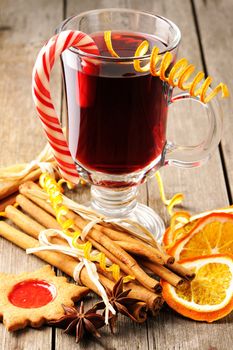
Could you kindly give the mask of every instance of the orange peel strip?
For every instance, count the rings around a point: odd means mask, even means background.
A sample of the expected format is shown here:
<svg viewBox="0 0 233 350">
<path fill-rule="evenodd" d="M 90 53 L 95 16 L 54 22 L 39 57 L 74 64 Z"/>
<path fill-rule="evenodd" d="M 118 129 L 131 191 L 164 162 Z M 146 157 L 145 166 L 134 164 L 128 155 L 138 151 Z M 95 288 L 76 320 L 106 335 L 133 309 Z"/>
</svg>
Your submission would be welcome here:
<svg viewBox="0 0 233 350">
<path fill-rule="evenodd" d="M 167 209 L 170 215 L 170 216 L 174 215 L 173 210 L 174 206 L 175 206 L 182 203 L 183 199 L 184 199 L 184 195 L 182 193 L 178 193 L 174 195 L 171 199 L 169 204 L 168 205 Z"/>
<path fill-rule="evenodd" d="M 159 76 L 162 81 L 168 82 L 169 77 L 170 76 L 166 77 L 166 72 L 169 67 L 172 63 L 173 57 L 171 53 L 170 52 L 166 52 L 163 57 L 161 61 L 160 69 L 159 70 L 158 69 L 157 76 Z M 154 56 L 154 62 L 152 62 L 152 65 L 157 65 L 157 61 Z M 178 73 L 177 74 L 178 76 Z"/>
<path fill-rule="evenodd" d="M 189 213 L 185 211 L 182 211 L 174 213 L 171 219 L 171 223 L 170 225 L 171 229 L 174 233 L 175 230 L 176 232 L 173 237 L 173 240 L 175 240 L 178 234 L 179 229 L 177 229 L 177 223 L 181 223 L 182 225 L 182 226 L 190 221 L 190 217 L 191 217 L 190 213 Z"/>
<path fill-rule="evenodd" d="M 168 211 L 171 216 L 175 214 L 173 214 L 173 209 L 175 205 L 179 204 L 183 201 L 184 197 L 185 196 L 181 193 L 178 193 L 174 195 L 170 200 L 166 199 L 163 182 L 160 174 L 158 170 L 155 174 L 155 177 L 157 181 L 159 189 L 160 195 L 162 201 L 167 207 Z"/>
<path fill-rule="evenodd" d="M 131 281 L 135 280 L 135 277 L 131 276 L 132 275 L 128 275 L 124 277 L 123 278 L 123 283 L 125 283 L 125 284 L 129 282 L 133 282 Z"/>
<path fill-rule="evenodd" d="M 164 188 L 163 182 L 160 174 L 158 170 L 155 174 L 155 177 L 157 181 L 159 189 L 160 195 L 160 197 L 162 201 L 165 205 L 168 205 L 170 201 L 166 199 Z"/>
<path fill-rule="evenodd" d="M 159 50 L 155 45 L 152 50 L 150 62 L 150 69 L 151 75 L 156 76 L 157 72 L 156 74 L 156 66 L 159 62 L 160 60 L 161 62 L 162 57 L 158 55 L 159 51 Z M 152 62 L 154 62 L 157 64 L 153 64 L 152 66 Z M 135 66 L 134 67 L 135 69 Z"/>
<path fill-rule="evenodd" d="M 67 186 L 69 190 L 70 190 L 74 189 L 76 185 L 72 183 L 71 182 L 66 180 L 62 178 L 57 182 L 58 186 L 63 187 L 61 186 L 65 183 Z"/>
<path fill-rule="evenodd" d="M 140 56 L 144 56 L 148 50 L 149 49 L 149 45 L 148 41 L 144 40 L 138 47 L 135 52 L 134 56 L 136 57 Z M 150 63 L 146 64 L 145 66 L 141 67 L 140 60 L 136 59 L 134 61 L 134 69 L 137 71 L 142 72 L 146 72 L 150 70 Z"/>
<path fill-rule="evenodd" d="M 181 73 L 183 74 L 186 70 L 188 66 L 188 62 L 184 57 L 177 62 L 175 64 L 172 68 L 169 74 L 167 81 L 169 85 L 174 85 L 174 83 L 177 79 L 177 78 Z"/>
<path fill-rule="evenodd" d="M 195 66 L 191 64 L 189 65 L 188 65 L 181 75 L 178 82 L 178 87 L 182 90 L 189 90 L 190 89 L 192 84 L 190 82 L 185 85 L 184 84 L 188 81 L 190 77 L 193 73 L 195 69 Z M 169 76 L 170 78 L 170 75 Z"/>
<path fill-rule="evenodd" d="M 195 66 L 189 63 L 187 59 L 183 58 L 176 62 L 169 73 L 167 73 L 167 69 L 171 66 L 173 60 L 173 56 L 171 52 L 166 52 L 162 57 L 159 53 L 159 49 L 155 46 L 153 47 L 149 63 L 142 67 L 139 59 L 135 59 L 139 56 L 143 56 L 149 51 L 149 44 L 147 40 L 144 40 L 137 48 L 134 55 L 134 69 L 138 72 L 143 73 L 150 71 L 153 76 L 158 76 L 161 80 L 166 82 L 173 87 L 177 86 L 184 91 L 189 91 L 190 96 L 197 97 L 199 96 L 201 102 L 206 103 L 210 102 L 211 99 L 221 92 L 221 97 L 224 98 L 229 96 L 229 91 L 226 84 L 220 83 L 207 95 L 207 91 L 213 79 L 209 76 L 204 80 L 204 72 L 198 72 L 192 80 L 190 78 L 195 69 Z M 113 48 L 111 38 L 111 31 L 104 31 L 104 39 L 109 53 L 114 57 L 120 57 Z"/>
<path fill-rule="evenodd" d="M 224 99 L 224 97 L 229 97 L 229 91 L 227 85 L 221 82 L 222 83 L 220 83 L 211 91 L 209 95 L 205 96 L 205 103 L 207 103 L 213 98 L 220 92 L 223 94 L 221 95 Z"/>
<path fill-rule="evenodd" d="M 113 48 L 112 44 L 111 35 L 111 31 L 105 31 L 104 34 L 104 40 L 108 50 L 110 54 L 114 57 L 118 58 L 120 57 L 115 51 Z"/>
</svg>

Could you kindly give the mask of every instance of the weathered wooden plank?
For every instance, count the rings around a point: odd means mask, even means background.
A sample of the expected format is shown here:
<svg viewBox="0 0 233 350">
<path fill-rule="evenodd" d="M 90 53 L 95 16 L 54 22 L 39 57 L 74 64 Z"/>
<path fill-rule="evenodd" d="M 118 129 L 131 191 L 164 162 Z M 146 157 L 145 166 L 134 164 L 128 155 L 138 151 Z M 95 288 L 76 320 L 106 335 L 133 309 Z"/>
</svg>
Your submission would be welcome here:
<svg viewBox="0 0 233 350">
<path fill-rule="evenodd" d="M 222 81 L 228 85 L 231 94 L 230 98 L 226 99 L 222 104 L 224 119 L 224 130 L 222 140 L 223 156 L 225 161 L 227 174 L 229 181 L 231 196 L 233 196 L 233 165 L 232 167 L 233 146 L 232 129 L 233 131 L 232 110 L 232 101 L 233 81 L 232 58 L 233 52 L 232 41 L 233 25 L 232 21 L 233 3 L 231 0 L 217 1 L 206 1 L 196 0 L 193 2 L 197 15 L 197 20 L 201 37 L 204 57 L 207 65 L 208 74 L 214 78 L 213 86 L 217 86 L 218 82 Z"/>
<path fill-rule="evenodd" d="M 36 2 L 32 0 L 28 1 L 20 0 L 16 2 L 11 0 L 2 0 L 0 8 L 0 73 L 1 77 L 0 82 L 0 115 L 1 121 L 0 136 L 2 147 L 0 162 L 1 167 L 19 162 L 30 161 L 39 153 L 46 142 L 38 119 L 35 112 L 31 95 L 31 80 L 32 68 L 38 51 L 48 37 L 53 33 L 56 26 L 62 19 L 62 11 L 63 5 L 62 1 L 49 1 L 43 0 Z M 37 349 L 50 349 L 52 341 L 52 333 L 51 328 L 46 327 L 39 331 L 31 329 L 14 333 L 8 333 L 2 325 L 0 327 L 1 349 L 7 350 L 14 349 Z M 23 271 L 32 271 L 42 266 L 44 264 L 33 256 L 27 256 L 24 251 L 1 239 L 0 242 L 0 271 L 11 273 L 19 273 Z M 60 75 L 54 78 L 58 90 L 54 91 L 56 101 L 60 93 L 59 85 L 60 81 Z"/>
</svg>

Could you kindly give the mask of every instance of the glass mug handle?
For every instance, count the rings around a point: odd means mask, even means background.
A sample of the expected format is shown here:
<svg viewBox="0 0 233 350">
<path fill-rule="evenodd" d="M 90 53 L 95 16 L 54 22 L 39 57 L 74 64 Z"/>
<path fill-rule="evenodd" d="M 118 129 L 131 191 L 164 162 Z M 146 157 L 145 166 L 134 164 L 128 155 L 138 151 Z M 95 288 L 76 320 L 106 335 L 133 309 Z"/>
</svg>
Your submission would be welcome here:
<svg viewBox="0 0 233 350">
<path fill-rule="evenodd" d="M 170 105 L 182 100 L 189 99 L 193 100 L 197 103 L 201 104 L 206 111 L 208 118 L 209 126 L 208 133 L 205 139 L 198 144 L 193 146 L 181 145 L 168 141 L 165 147 L 164 153 L 164 165 L 171 165 L 183 168 L 187 168 L 196 167 L 201 165 L 209 159 L 212 153 L 216 148 L 220 142 L 222 131 L 222 111 L 218 101 L 217 97 L 215 97 L 206 104 L 200 101 L 200 98 L 191 96 L 187 93 L 181 93 L 171 98 L 169 103 Z M 209 88 L 206 92 L 211 93 L 212 89 Z"/>
</svg>

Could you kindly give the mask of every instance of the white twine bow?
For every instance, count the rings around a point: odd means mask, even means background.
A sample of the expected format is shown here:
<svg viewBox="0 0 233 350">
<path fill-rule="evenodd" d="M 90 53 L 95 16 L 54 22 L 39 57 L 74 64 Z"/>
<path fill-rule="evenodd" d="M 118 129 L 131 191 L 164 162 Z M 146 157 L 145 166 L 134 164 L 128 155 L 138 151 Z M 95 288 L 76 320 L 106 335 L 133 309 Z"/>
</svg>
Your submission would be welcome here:
<svg viewBox="0 0 233 350">
<path fill-rule="evenodd" d="M 68 236 L 61 231 L 56 229 L 48 229 L 41 231 L 38 238 L 41 246 L 27 249 L 26 252 L 28 254 L 35 253 L 41 251 L 56 251 L 77 258 L 80 262 L 76 266 L 73 272 L 73 277 L 76 282 L 80 284 L 80 272 L 85 265 L 88 275 L 91 280 L 95 285 L 99 292 L 105 304 L 105 323 L 108 324 L 109 316 L 109 310 L 112 314 L 116 313 L 114 309 L 110 303 L 108 297 L 104 288 L 100 282 L 96 267 L 94 263 L 84 258 L 84 254 L 83 250 L 78 249 L 74 247 L 72 242 L 72 238 Z M 49 238 L 55 237 L 59 236 L 65 240 L 69 245 L 69 246 L 62 245 L 58 244 L 54 244 L 49 241 Z M 100 252 L 96 251 L 92 251 L 92 256 L 97 254 Z M 108 260 L 108 264 L 112 263 Z"/>
</svg>

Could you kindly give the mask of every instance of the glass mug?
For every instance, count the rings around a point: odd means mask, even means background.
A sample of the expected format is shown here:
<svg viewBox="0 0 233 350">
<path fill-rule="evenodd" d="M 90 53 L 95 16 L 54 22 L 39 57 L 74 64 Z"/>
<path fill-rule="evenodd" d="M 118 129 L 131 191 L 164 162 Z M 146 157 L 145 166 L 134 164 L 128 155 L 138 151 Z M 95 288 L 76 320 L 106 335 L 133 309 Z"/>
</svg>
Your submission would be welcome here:
<svg viewBox="0 0 233 350">
<path fill-rule="evenodd" d="M 207 105 L 202 104 L 198 98 L 190 97 L 188 93 L 181 93 L 172 97 L 173 88 L 165 82 L 147 72 L 141 73 L 135 71 L 133 63 L 135 50 L 143 40 L 148 40 L 153 48 L 154 44 L 159 47 L 161 54 L 170 51 L 175 61 L 181 37 L 180 31 L 176 25 L 165 18 L 151 14 L 128 9 L 103 9 L 85 12 L 64 21 L 56 32 L 67 30 L 79 30 L 92 37 L 100 51 L 100 55 L 87 54 L 80 50 L 73 47 L 64 51 L 61 57 L 67 105 L 67 123 L 66 128 L 68 145 L 80 175 L 91 184 L 92 205 L 94 209 L 108 217 L 121 218 L 129 218 L 142 224 L 158 237 L 164 231 L 164 224 L 160 217 L 150 208 L 137 202 L 138 185 L 142 183 L 164 165 L 173 165 L 186 168 L 198 166 L 208 159 L 220 140 L 222 124 L 221 110 L 216 98 Z M 200 144 L 192 146 L 178 145 L 166 140 L 166 134 L 168 106 L 184 99 L 190 99 L 202 105 L 208 117 L 209 126 L 208 135 Z M 112 42 L 114 50 L 118 52 L 119 58 L 110 56 L 104 41 L 103 32 L 112 31 Z M 142 67 L 149 62 L 150 54 L 138 58 Z M 94 62 L 93 69 L 88 72 L 86 68 L 88 63 Z"/>
</svg>

